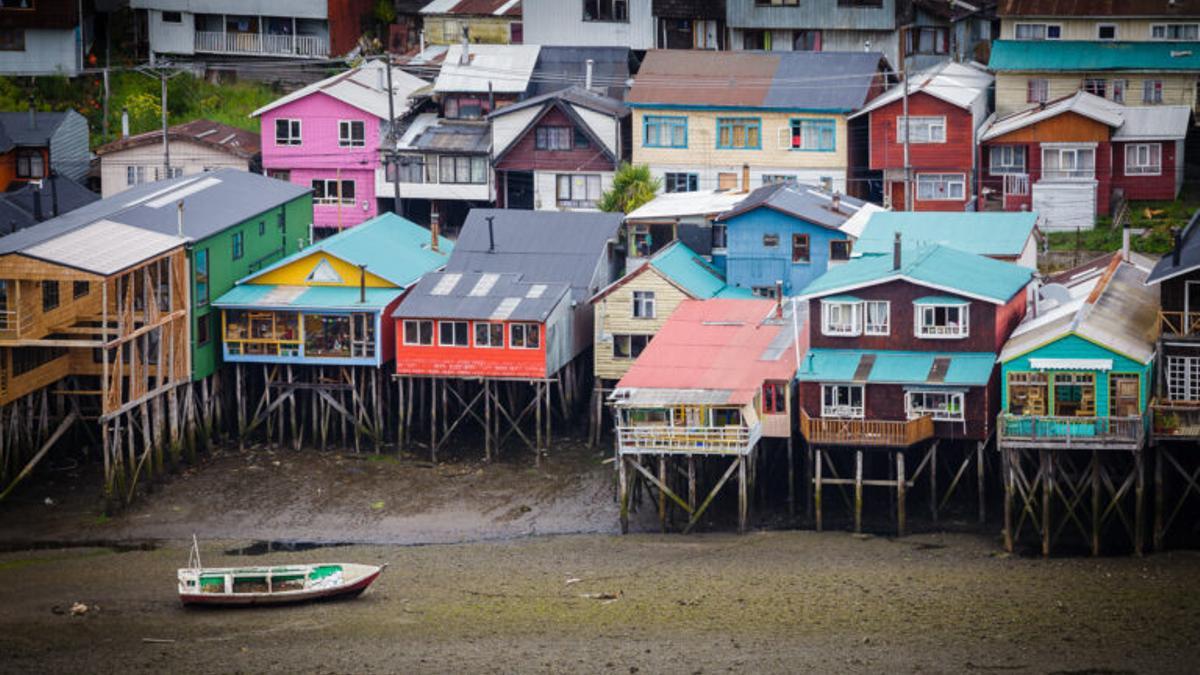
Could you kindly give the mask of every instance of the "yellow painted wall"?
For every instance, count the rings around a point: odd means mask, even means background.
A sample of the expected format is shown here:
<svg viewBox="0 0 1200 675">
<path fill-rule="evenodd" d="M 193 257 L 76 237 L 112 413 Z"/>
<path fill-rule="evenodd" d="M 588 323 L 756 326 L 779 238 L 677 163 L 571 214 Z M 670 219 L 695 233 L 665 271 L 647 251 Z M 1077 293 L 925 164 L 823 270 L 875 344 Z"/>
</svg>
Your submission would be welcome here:
<svg viewBox="0 0 1200 675">
<path fill-rule="evenodd" d="M 264 274 L 251 282 L 256 285 L 330 286 L 358 287 L 360 283 L 360 268 L 325 252 L 315 252 L 290 264 Z M 340 284 L 320 283 L 309 283 L 305 279 L 323 259 L 327 260 L 344 282 Z M 367 270 L 366 286 L 374 288 L 394 288 L 395 285 Z"/>
<path fill-rule="evenodd" d="M 497 44 L 510 44 L 510 24 L 514 23 L 514 17 L 462 17 L 426 16 L 424 20 L 425 39 L 427 44 L 435 45 L 456 44 L 461 41 L 461 26 L 465 23 L 468 29 L 470 43 Z"/>
<path fill-rule="evenodd" d="M 1142 106 L 1143 84 L 1144 79 L 1163 80 L 1162 105 L 1187 105 L 1196 109 L 1196 74 L 1130 74 L 1116 77 L 1111 72 L 1091 74 L 1078 73 L 1066 74 L 1051 73 L 1041 74 L 1017 73 L 1011 74 L 999 73 L 996 78 L 996 101 L 997 113 L 1002 115 L 1034 106 L 1026 101 L 1028 79 L 1048 79 L 1048 99 L 1052 100 L 1070 95 L 1079 90 L 1084 79 L 1092 77 L 1108 80 L 1107 97 L 1112 98 L 1112 79 L 1125 79 L 1128 84 L 1125 94 L 1125 105 Z"/>
<path fill-rule="evenodd" d="M 1116 19 L 1097 17 L 1098 18 L 1076 19 L 1055 18 L 1045 19 L 1023 19 L 1009 18 L 1001 20 L 1001 39 L 1015 39 L 1015 25 L 1019 23 L 1044 23 L 1062 26 L 1062 40 L 1083 41 L 1097 40 L 1097 26 L 1101 24 L 1112 24 L 1117 26 L 1116 41 L 1149 41 L 1151 37 L 1151 25 L 1158 23 L 1196 23 L 1196 20 L 1159 20 L 1137 19 Z"/>
<path fill-rule="evenodd" d="M 720 111 L 698 110 L 657 110 L 640 108 L 633 111 L 633 160 L 635 164 L 664 165 L 692 164 L 699 168 L 710 166 L 740 166 L 746 164 L 758 168 L 798 169 L 811 168 L 845 169 L 847 165 L 847 136 L 845 118 L 840 115 L 801 113 Z M 762 149 L 750 150 L 717 149 L 717 121 L 718 117 L 756 117 L 762 120 Z M 831 152 L 790 150 L 790 121 L 794 118 L 835 120 L 835 150 Z M 687 148 L 644 148 L 643 118 L 647 115 L 684 116 L 688 117 Z"/>
<path fill-rule="evenodd" d="M 613 342 L 602 340 L 602 336 L 607 337 L 613 334 L 633 334 L 652 335 L 656 334 L 681 302 L 690 297 L 667 281 L 653 267 L 647 269 L 594 304 L 595 327 L 594 370 L 596 377 L 608 380 L 619 380 L 633 363 L 633 359 L 613 359 Z M 655 317 L 651 319 L 633 318 L 632 313 L 632 295 L 634 291 L 653 291 L 655 295 Z"/>
</svg>

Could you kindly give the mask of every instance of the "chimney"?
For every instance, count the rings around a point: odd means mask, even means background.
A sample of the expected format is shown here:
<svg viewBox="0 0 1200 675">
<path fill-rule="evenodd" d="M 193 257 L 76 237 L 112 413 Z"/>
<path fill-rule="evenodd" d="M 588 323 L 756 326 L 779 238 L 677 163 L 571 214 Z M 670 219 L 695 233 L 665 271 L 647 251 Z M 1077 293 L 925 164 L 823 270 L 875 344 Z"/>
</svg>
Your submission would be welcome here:
<svg viewBox="0 0 1200 675">
<path fill-rule="evenodd" d="M 36 110 L 32 94 L 29 98 L 28 108 L 29 122 L 29 129 L 37 129 Z"/>
<path fill-rule="evenodd" d="M 121 119 L 121 130 L 122 138 L 127 138 L 130 132 L 129 115 L 127 108 L 122 108 Z"/>
<path fill-rule="evenodd" d="M 57 184 L 58 177 L 57 172 L 51 170 L 49 179 L 51 192 L 52 204 L 52 216 L 56 218 L 59 214 L 59 208 Z"/>
<path fill-rule="evenodd" d="M 783 280 L 776 280 L 775 287 L 776 308 L 775 313 L 777 319 L 782 319 L 783 315 Z"/>
<path fill-rule="evenodd" d="M 593 76 L 594 59 L 586 59 L 585 83 L 585 87 L 589 92 L 592 88 Z"/>
<path fill-rule="evenodd" d="M 494 225 L 494 216 L 487 216 L 486 219 L 488 226 L 489 246 L 488 253 L 495 253 Z"/>
<path fill-rule="evenodd" d="M 1181 263 L 1180 259 L 1182 242 L 1181 234 L 1179 230 L 1174 230 L 1174 241 L 1172 253 L 1172 262 L 1173 266 L 1178 267 Z"/>
<path fill-rule="evenodd" d="M 901 235 L 899 231 L 897 231 L 894 236 L 893 263 L 893 269 L 897 271 L 901 269 L 902 262 L 901 245 Z"/>
<path fill-rule="evenodd" d="M 42 206 L 41 187 L 32 187 L 33 193 L 33 217 L 36 223 L 44 220 Z"/>
<path fill-rule="evenodd" d="M 436 209 L 432 209 L 430 216 L 431 244 L 431 250 L 438 252 L 439 250 L 439 215 Z"/>
<path fill-rule="evenodd" d="M 832 195 L 831 200 L 831 210 L 836 213 L 840 213 L 840 203 L 841 197 L 840 192 L 835 191 Z"/>
<path fill-rule="evenodd" d="M 459 59 L 459 65 L 469 65 L 470 62 L 469 51 L 468 28 L 464 25 L 461 30 L 461 53 Z"/>
<path fill-rule="evenodd" d="M 1127 222 L 1124 226 L 1122 233 L 1122 245 L 1121 254 L 1124 261 L 1130 261 L 1130 250 L 1131 238 L 1130 227 Z"/>
<path fill-rule="evenodd" d="M 182 199 L 177 202 L 177 235 L 182 239 L 184 235 L 184 202 Z"/>
<path fill-rule="evenodd" d="M 359 264 L 360 272 L 360 303 L 366 304 L 366 274 L 367 264 Z"/>
<path fill-rule="evenodd" d="M 742 169 L 742 191 L 748 193 L 751 191 L 750 184 L 750 169 L 748 163 L 744 163 Z"/>
</svg>

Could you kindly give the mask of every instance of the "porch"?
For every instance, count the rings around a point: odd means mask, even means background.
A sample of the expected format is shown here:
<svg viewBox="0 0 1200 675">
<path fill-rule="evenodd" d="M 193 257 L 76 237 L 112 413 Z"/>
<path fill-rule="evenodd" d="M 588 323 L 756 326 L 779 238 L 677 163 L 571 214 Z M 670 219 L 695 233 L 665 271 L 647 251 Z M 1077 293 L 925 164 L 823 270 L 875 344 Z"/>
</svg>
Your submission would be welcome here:
<svg viewBox="0 0 1200 675">
<path fill-rule="evenodd" d="M 328 56 L 329 52 L 328 23 L 324 20 L 289 17 L 274 17 L 243 15 L 207 15 L 201 14 L 196 16 L 194 48 L 195 52 L 226 54 L 253 55 L 311 58 Z"/>
<path fill-rule="evenodd" d="M 1072 416 L 1029 416 L 1001 413 L 998 417 L 998 441 L 1001 447 L 1011 447 L 1053 449 L 1066 449 L 1070 448 L 1091 449 L 1136 450 L 1144 445 L 1147 421 L 1141 416 L 1125 417 Z"/>
<path fill-rule="evenodd" d="M 874 420 L 847 418 L 811 418 L 801 409 L 801 432 L 810 445 L 871 447 L 909 447 L 934 436 L 934 419 L 928 415 L 904 421 Z"/>
<path fill-rule="evenodd" d="M 231 361 L 268 361 L 374 365 L 379 348 L 377 344 L 377 314 L 368 312 L 338 313 L 226 309 L 222 313 L 224 356 Z"/>
<path fill-rule="evenodd" d="M 1158 314 L 1158 327 L 1160 335 L 1164 337 L 1200 337 L 1200 311 L 1172 311 L 1160 310 Z"/>
<path fill-rule="evenodd" d="M 616 430 L 618 451 L 622 455 L 657 454 L 676 454 L 747 455 L 763 435 L 761 424 L 757 423 L 750 426 L 618 426 Z"/>
</svg>

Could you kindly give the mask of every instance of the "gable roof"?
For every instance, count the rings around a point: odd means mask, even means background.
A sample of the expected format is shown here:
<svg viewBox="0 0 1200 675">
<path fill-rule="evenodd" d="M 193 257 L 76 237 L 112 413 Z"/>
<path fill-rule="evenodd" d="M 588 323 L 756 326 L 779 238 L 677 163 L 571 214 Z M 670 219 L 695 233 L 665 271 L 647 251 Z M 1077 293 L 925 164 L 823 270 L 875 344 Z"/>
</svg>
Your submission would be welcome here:
<svg viewBox="0 0 1200 675">
<path fill-rule="evenodd" d="M 520 0 L 433 0 L 420 9 L 420 14 L 435 14 L 495 16 L 521 17 L 522 11 Z"/>
<path fill-rule="evenodd" d="M 557 305 L 570 295 L 570 287 L 565 283 L 548 283 L 530 280 L 518 273 L 442 272 L 426 274 L 393 312 L 395 318 L 483 320 L 502 321 L 530 321 L 545 322 Z"/>
<path fill-rule="evenodd" d="M 1099 17 L 1167 17 L 1194 18 L 1199 10 L 1194 0 L 1184 0 L 1180 2 L 1170 2 L 1166 0 L 1001 0 L 998 9 L 998 15 L 1008 17 Z"/>
<path fill-rule="evenodd" d="M 1121 112 L 1124 122 L 1112 135 L 1112 141 L 1165 140 L 1185 140 L 1191 127 L 1192 108 L 1185 105 L 1155 105 L 1153 106 L 1123 106 Z"/>
<path fill-rule="evenodd" d="M 589 301 L 594 303 L 651 269 L 655 271 L 669 283 L 694 299 L 706 299 L 716 297 L 754 297 L 751 290 L 728 286 L 724 276 L 692 250 L 680 241 L 676 240 L 659 250 L 644 264 L 595 294 Z"/>
<path fill-rule="evenodd" d="M 864 202 L 855 198 L 839 195 L 840 205 L 837 211 L 833 211 L 833 195 L 817 187 L 788 181 L 758 187 L 735 206 L 718 217 L 717 221 L 725 221 L 759 208 L 765 208 L 830 229 L 838 229 L 863 206 Z"/>
<path fill-rule="evenodd" d="M 1046 299 L 1038 302 L 1038 311 L 1029 313 L 1013 332 L 1001 351 L 999 361 L 1006 362 L 1073 334 L 1113 352 L 1147 364 L 1154 356 L 1160 303 L 1158 290 L 1146 283 L 1150 267 L 1138 257 L 1126 262 L 1118 252 L 1055 276 L 1052 280 L 1066 288 L 1059 301 L 1052 300 L 1040 289 L 1039 294 Z"/>
<path fill-rule="evenodd" d="M 493 162 L 498 162 L 508 155 L 531 130 L 536 127 L 551 109 L 557 109 L 572 122 L 575 127 L 600 149 L 604 156 L 615 164 L 620 160 L 616 155 L 618 148 L 598 135 L 592 124 L 582 117 L 576 108 L 582 108 L 618 119 L 628 116 L 629 111 L 620 101 L 577 87 L 573 87 L 529 99 L 503 108 L 489 115 L 489 120 L 512 112 L 542 106 L 519 132 L 512 136 L 507 145 L 501 148 L 494 148 Z M 614 136 L 619 136 L 619 126 L 614 126 Z M 493 140 L 493 135 L 489 133 L 488 140 Z"/>
<path fill-rule="evenodd" d="M 593 89 L 623 101 L 629 86 L 632 52 L 628 47 L 606 46 L 576 46 L 546 45 L 541 47 L 533 73 L 533 78 L 528 93 L 534 96 L 577 85 L 585 81 L 588 61 L 592 62 Z"/>
<path fill-rule="evenodd" d="M 1145 283 L 1153 285 L 1200 268 L 1200 210 L 1196 210 L 1187 225 L 1182 231 L 1170 254 L 1165 255 L 1156 262 Z M 1178 262 L 1174 259 L 1177 252 Z"/>
<path fill-rule="evenodd" d="M 31 226 L 40 222 L 35 216 L 35 200 L 40 202 L 40 212 L 43 220 L 54 217 L 55 201 L 59 214 L 65 214 L 99 200 L 100 196 L 78 183 L 62 175 L 56 175 L 42 180 L 41 190 L 27 182 L 18 188 L 5 193 L 0 193 L 0 234 L 8 234 Z"/>
<path fill-rule="evenodd" d="M 891 255 L 861 257 L 831 268 L 807 286 L 800 297 L 810 299 L 901 280 L 934 289 L 997 304 L 1004 304 L 1027 285 L 1032 278 L 1033 270 L 937 244 L 917 247 L 909 247 L 902 250 L 900 270 L 895 269 Z"/>
<path fill-rule="evenodd" d="M 963 109 L 969 109 L 981 98 L 986 96 L 994 78 L 991 74 L 971 65 L 947 61 L 912 77 L 907 85 L 909 94 L 924 93 Z M 904 85 L 892 88 L 873 99 L 863 108 L 847 117 L 851 119 L 903 99 Z"/>
<path fill-rule="evenodd" d="M 871 52 L 719 52 L 703 50 L 652 50 L 647 52 L 626 100 L 628 105 L 649 107 L 660 106 L 765 109 L 847 112 L 862 107 L 886 62 L 882 54 Z"/>
<path fill-rule="evenodd" d="M 661 219 L 671 219 L 690 216 L 698 216 L 717 215 L 725 212 L 734 207 L 748 196 L 747 192 L 726 190 L 705 190 L 690 192 L 662 193 L 626 215 L 626 221 L 639 221 Z"/>
<path fill-rule="evenodd" d="M 238 284 L 248 284 L 258 277 L 318 253 L 326 253 L 353 265 L 367 265 L 367 271 L 388 281 L 400 288 L 405 288 L 413 284 L 423 275 L 444 265 L 455 245 L 451 240 L 439 236 L 439 251 L 431 250 L 432 236 L 430 230 L 393 213 L 385 213 L 317 242 L 239 281 Z"/>
<path fill-rule="evenodd" d="M 540 49 L 537 45 L 467 44 L 467 62 L 462 64 L 463 44 L 454 44 L 449 47 L 434 84 L 434 92 L 440 93 L 453 92 L 469 92 L 484 93 L 490 90 L 499 94 L 522 94 L 527 92 Z"/>
<path fill-rule="evenodd" d="M 14 246 L 3 240 L 19 236 L 21 233 L 0 238 L 0 242 L 5 243 L 0 254 L 18 254 L 55 264 L 105 276 L 111 275 L 184 245 L 186 240 L 172 235 L 145 231 L 127 225 L 106 220 L 100 220 L 81 227 L 58 233 L 51 237 L 26 242 L 20 246 Z M 35 230 L 36 226 L 23 232 Z"/>
<path fill-rule="evenodd" d="M 892 255 L 894 248 L 894 239 L 897 232 L 901 233 L 903 241 L 916 245 L 938 244 L 948 246 L 974 254 L 992 257 L 1018 257 L 1025 249 L 1036 228 L 1038 214 L 1031 212 L 922 212 L 924 213 L 884 211 L 873 213 L 854 246 L 854 252 L 866 255 Z"/>
<path fill-rule="evenodd" d="M 1102 72 L 1107 71 L 1200 71 L 1200 42 L 1145 41 L 1141 42 L 1048 40 L 995 40 L 992 44 L 988 66 L 993 72 L 1018 71 Z"/>
<path fill-rule="evenodd" d="M 36 111 L 32 126 L 30 122 L 30 115 L 28 111 L 12 112 L 0 112 L 0 125 L 11 142 L 17 146 L 43 146 L 48 145 L 50 139 L 65 120 L 72 114 L 79 114 L 73 110 L 61 112 L 52 112 Z"/>
<path fill-rule="evenodd" d="M 249 159 L 260 151 L 261 144 L 259 134 L 225 124 L 204 119 L 197 119 L 189 122 L 168 127 L 168 141 L 185 141 L 200 144 L 240 158 Z M 96 154 L 102 156 L 135 147 L 162 143 L 162 133 L 160 129 L 119 139 L 95 148 Z"/>
<path fill-rule="evenodd" d="M 386 65 L 383 61 L 372 60 L 354 68 L 309 85 L 276 100 L 252 112 L 250 117 L 257 117 L 272 110 L 317 93 L 329 96 L 381 119 L 388 119 L 389 111 L 386 77 Z M 427 82 L 393 66 L 392 71 L 392 97 L 396 117 L 400 119 L 410 108 L 410 95 L 427 86 Z"/>
<path fill-rule="evenodd" d="M 744 404 L 751 402 L 765 380 L 791 380 L 796 373 L 795 335 L 791 316 L 774 319 L 775 302 L 763 299 L 712 299 L 682 301 L 617 385 L 612 399 L 618 402 L 658 399 L 663 402 L 690 398 L 688 394 L 700 390 L 708 393 L 706 400 L 710 403 Z M 660 391 L 656 394 L 645 389 Z"/>
<path fill-rule="evenodd" d="M 1121 105 L 1081 90 L 1069 96 L 1047 102 L 1031 109 L 1014 112 L 1000 117 L 993 117 L 980 128 L 979 135 L 981 141 L 986 141 L 1066 113 L 1074 113 L 1114 128 L 1120 127 L 1124 122 Z"/>
<path fill-rule="evenodd" d="M 620 213 L 536 211 L 476 208 L 469 211 L 446 267 L 446 272 L 483 273 L 513 273 L 522 275 L 523 280 L 530 283 L 565 283 L 570 285 L 573 299 L 582 303 L 599 289 L 589 287 L 610 240 L 615 240 L 621 221 Z M 494 250 L 490 250 L 488 217 L 493 218 Z"/>
</svg>

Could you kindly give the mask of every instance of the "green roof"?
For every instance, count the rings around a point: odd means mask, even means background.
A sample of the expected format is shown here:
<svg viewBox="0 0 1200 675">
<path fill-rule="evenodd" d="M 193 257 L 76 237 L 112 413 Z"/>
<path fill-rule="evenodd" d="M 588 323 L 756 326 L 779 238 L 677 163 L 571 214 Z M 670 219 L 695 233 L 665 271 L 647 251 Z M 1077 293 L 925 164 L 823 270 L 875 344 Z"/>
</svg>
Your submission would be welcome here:
<svg viewBox="0 0 1200 675">
<path fill-rule="evenodd" d="M 334 310 L 377 311 L 383 309 L 403 293 L 403 289 L 393 288 L 366 288 L 366 302 L 360 302 L 360 288 L 337 286 L 306 287 L 296 286 L 241 284 L 236 286 L 212 303 L 214 306 L 228 308 L 248 308 L 292 310 L 317 309 Z"/>
<path fill-rule="evenodd" d="M 803 289 L 803 297 L 817 297 L 827 294 L 844 292 L 901 279 L 931 288 L 1000 304 L 1006 302 L 1027 285 L 1034 273 L 1030 269 L 940 245 L 915 247 L 902 250 L 900 269 L 894 269 L 893 256 L 864 256 L 831 268 Z"/>
<path fill-rule="evenodd" d="M 995 72 L 1012 71 L 1200 71 L 1200 42 L 1177 42 L 1157 41 L 1135 42 L 1065 41 L 1053 40 L 1031 41 L 997 40 L 992 43 L 989 68 Z"/>
<path fill-rule="evenodd" d="M 864 356 L 875 359 L 864 382 L 937 386 L 985 386 L 990 379 L 996 362 L 995 354 L 984 352 L 945 353 L 878 350 L 848 350 L 815 348 L 808 351 L 799 368 L 797 378 L 802 381 L 835 382 L 852 382 Z M 943 376 L 931 382 L 930 375 L 935 359 L 949 359 L 948 367 Z"/>
<path fill-rule="evenodd" d="M 951 296 L 924 296 L 913 301 L 916 305 L 958 305 L 969 304 L 965 299 Z"/>
<path fill-rule="evenodd" d="M 833 303 L 852 303 L 863 302 L 862 298 L 851 295 L 836 295 L 822 298 L 822 301 Z"/>
<path fill-rule="evenodd" d="M 901 233 L 903 241 L 913 245 L 941 244 L 979 255 L 1017 257 L 1023 253 L 1036 224 L 1038 214 L 1030 212 L 990 213 L 966 212 L 883 212 L 873 213 L 854 246 L 854 252 L 866 255 L 892 255 L 895 233 Z"/>
<path fill-rule="evenodd" d="M 729 286 L 721 273 L 688 247 L 681 242 L 675 241 L 655 254 L 647 263 L 665 278 L 697 299 L 722 298 L 753 298 L 753 293 L 748 289 Z M 627 278 L 638 273 L 639 269 L 599 293 L 602 295 L 619 285 Z"/>
</svg>

